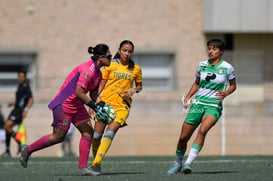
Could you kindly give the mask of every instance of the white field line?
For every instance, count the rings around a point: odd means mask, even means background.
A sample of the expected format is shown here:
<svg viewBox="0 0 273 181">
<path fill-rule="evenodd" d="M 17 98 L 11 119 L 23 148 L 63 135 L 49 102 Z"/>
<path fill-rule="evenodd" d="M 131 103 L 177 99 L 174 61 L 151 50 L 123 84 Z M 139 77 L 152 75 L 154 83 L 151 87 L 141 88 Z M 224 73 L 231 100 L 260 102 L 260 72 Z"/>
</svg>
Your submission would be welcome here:
<svg viewBox="0 0 273 181">
<path fill-rule="evenodd" d="M 228 159 L 230 160 L 205 160 L 195 161 L 195 163 L 261 163 L 265 162 L 268 163 L 273 163 L 273 160 L 234 160 Z M 125 164 L 163 164 L 169 164 L 175 162 L 173 161 L 107 161 L 107 160 L 103 162 L 106 164 L 114 164 L 118 163 Z M 50 164 L 56 164 L 54 165 L 61 164 L 76 164 L 79 162 L 75 161 L 59 161 L 53 162 L 55 161 L 50 161 Z M 0 165 L 20 165 L 20 162 L 18 161 L 9 161 L 5 162 L 1 162 Z M 49 162 L 47 161 L 31 161 L 30 159 L 30 165 L 34 164 L 36 165 L 45 164 L 49 164 Z"/>
</svg>

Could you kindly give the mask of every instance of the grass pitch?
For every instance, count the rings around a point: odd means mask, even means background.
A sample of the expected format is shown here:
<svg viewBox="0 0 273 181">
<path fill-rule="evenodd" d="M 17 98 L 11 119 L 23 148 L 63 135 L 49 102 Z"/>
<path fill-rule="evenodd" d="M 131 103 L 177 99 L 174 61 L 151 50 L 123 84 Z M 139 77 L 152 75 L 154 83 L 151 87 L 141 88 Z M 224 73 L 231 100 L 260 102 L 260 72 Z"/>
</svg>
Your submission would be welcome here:
<svg viewBox="0 0 273 181">
<path fill-rule="evenodd" d="M 166 174 L 167 171 L 174 162 L 174 157 L 149 157 L 151 156 L 143 157 L 135 156 L 137 157 L 106 157 L 102 164 L 102 175 L 97 177 L 91 176 L 77 176 L 76 172 L 78 168 L 78 158 L 74 157 L 59 158 L 37 157 L 33 156 L 29 161 L 28 168 L 21 167 L 18 158 L 10 158 L 0 157 L 0 180 L 11 181 L 71 181 L 94 181 L 105 181 L 109 180 L 124 181 L 164 181 L 171 181 L 175 180 L 192 181 L 241 181 L 245 180 L 250 181 L 272 181 L 273 177 L 273 156 L 201 156 L 198 159 L 192 166 L 192 173 L 188 175 L 181 174 L 169 175 Z"/>
</svg>

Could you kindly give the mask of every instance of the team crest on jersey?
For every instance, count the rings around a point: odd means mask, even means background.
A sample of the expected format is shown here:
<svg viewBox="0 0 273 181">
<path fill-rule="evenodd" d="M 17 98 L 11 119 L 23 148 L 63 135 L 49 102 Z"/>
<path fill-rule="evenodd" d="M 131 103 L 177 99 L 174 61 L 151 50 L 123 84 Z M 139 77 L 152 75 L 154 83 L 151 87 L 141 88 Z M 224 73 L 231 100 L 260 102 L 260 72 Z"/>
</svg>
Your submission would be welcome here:
<svg viewBox="0 0 273 181">
<path fill-rule="evenodd" d="M 68 126 L 68 120 L 63 120 L 63 126 L 66 127 Z"/>
<path fill-rule="evenodd" d="M 220 68 L 218 72 L 219 74 L 223 74 L 224 72 L 223 68 Z"/>
<path fill-rule="evenodd" d="M 84 74 L 84 78 L 87 79 L 89 78 L 89 75 L 86 71 Z"/>
</svg>

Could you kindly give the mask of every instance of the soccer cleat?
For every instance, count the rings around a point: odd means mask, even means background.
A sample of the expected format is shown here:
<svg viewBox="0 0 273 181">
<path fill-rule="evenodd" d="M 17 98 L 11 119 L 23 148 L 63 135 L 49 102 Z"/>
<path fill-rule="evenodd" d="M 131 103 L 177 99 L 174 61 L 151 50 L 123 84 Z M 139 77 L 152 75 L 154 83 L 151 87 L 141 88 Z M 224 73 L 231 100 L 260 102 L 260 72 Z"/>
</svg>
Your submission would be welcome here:
<svg viewBox="0 0 273 181">
<path fill-rule="evenodd" d="M 27 167 L 27 163 L 29 158 L 30 158 L 30 155 L 28 151 L 28 145 L 23 145 L 21 151 L 20 161 L 22 166 L 25 168 Z"/>
<path fill-rule="evenodd" d="M 175 164 L 168 170 L 167 174 L 175 174 L 181 171 L 182 168 L 183 167 L 176 164 Z"/>
<path fill-rule="evenodd" d="M 98 166 L 94 167 L 96 166 L 91 166 L 90 170 L 91 170 L 93 176 L 100 176 L 101 174 L 101 166 L 100 165 Z"/>
<path fill-rule="evenodd" d="M 92 176 L 93 175 L 91 171 L 88 167 L 79 167 L 78 172 L 77 170 L 77 175 L 82 176 Z"/>
<path fill-rule="evenodd" d="M 185 174 L 190 174 L 192 170 L 191 169 L 190 165 L 188 164 L 184 164 L 183 167 L 183 171 L 181 171 Z"/>
</svg>

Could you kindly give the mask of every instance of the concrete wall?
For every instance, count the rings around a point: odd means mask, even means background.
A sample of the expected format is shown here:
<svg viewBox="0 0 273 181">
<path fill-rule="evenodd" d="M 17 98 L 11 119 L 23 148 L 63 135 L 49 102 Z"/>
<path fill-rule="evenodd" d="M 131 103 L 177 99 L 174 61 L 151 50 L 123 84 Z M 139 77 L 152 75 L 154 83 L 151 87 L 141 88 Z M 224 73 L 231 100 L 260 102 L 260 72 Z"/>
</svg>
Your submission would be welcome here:
<svg viewBox="0 0 273 181">
<path fill-rule="evenodd" d="M 203 16 L 204 8 L 202 0 L 175 0 L 125 1 L 117 0 L 113 1 L 103 0 L 56 1 L 52 0 L 38 1 L 27 0 L 19 1 L 0 0 L 0 49 L 5 51 L 28 50 L 36 51 L 38 56 L 38 88 L 33 90 L 35 102 L 25 121 L 28 133 L 28 144 L 46 134 L 51 133 L 52 129 L 50 125 L 52 120 L 51 112 L 47 109 L 47 103 L 55 96 L 68 73 L 77 65 L 89 59 L 87 47 L 103 42 L 108 44 L 113 55 L 117 50 L 121 40 L 130 39 L 135 43 L 136 50 L 151 49 L 176 49 L 176 57 L 175 82 L 177 89 L 167 92 L 149 92 L 144 90 L 134 97 L 134 103 L 128 121 L 129 126 L 121 129 L 118 133 L 109 151 L 109 155 L 171 155 L 175 153 L 176 145 L 182 123 L 186 115 L 180 102 L 182 95 L 188 91 L 194 80 L 194 72 L 198 62 L 207 58 L 206 51 L 206 36 L 203 31 Z M 263 50 L 265 78 L 261 83 L 264 93 L 260 101 L 254 100 L 250 102 L 241 100 L 245 92 L 239 91 L 227 99 L 225 112 L 226 146 L 225 154 L 273 154 L 272 140 L 269 136 L 273 126 L 272 116 L 273 112 L 271 104 L 272 99 L 272 68 L 266 65 L 271 65 L 272 49 L 272 35 L 268 34 L 262 43 L 263 47 L 258 46 L 259 39 L 251 35 L 245 40 L 241 37 L 235 47 L 236 52 L 241 51 L 240 45 L 252 43 Z M 222 153 L 221 120 L 209 133 L 202 155 L 218 155 Z M 53 156 L 60 155 L 60 144 L 35 153 L 36 156 Z M 7 116 L 10 110 L 4 105 L 14 98 L 14 92 L 0 92 L 0 98 L 3 105 L 3 112 Z M 78 152 L 79 133 L 77 131 L 73 140 L 74 150 Z M 259 93 L 252 90 L 253 94 L 249 94 L 248 97 L 255 96 Z M 13 141 L 13 148 L 15 153 L 16 148 Z"/>
</svg>

